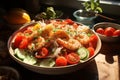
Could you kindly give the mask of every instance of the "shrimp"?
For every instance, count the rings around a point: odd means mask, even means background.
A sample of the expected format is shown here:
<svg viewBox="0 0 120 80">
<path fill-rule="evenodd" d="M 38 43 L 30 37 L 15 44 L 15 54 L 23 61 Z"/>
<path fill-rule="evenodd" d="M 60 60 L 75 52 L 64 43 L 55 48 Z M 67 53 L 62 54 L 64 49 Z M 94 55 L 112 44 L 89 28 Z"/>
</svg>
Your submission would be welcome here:
<svg viewBox="0 0 120 80">
<path fill-rule="evenodd" d="M 66 40 L 68 40 L 70 38 L 68 34 L 63 30 L 59 30 L 53 33 L 55 34 L 52 35 L 52 39 L 55 39 L 60 38 Z"/>
<path fill-rule="evenodd" d="M 46 25 L 41 34 L 41 36 L 45 38 L 46 39 L 50 38 L 51 34 L 52 35 L 54 27 L 52 24 L 47 24 L 49 25 Z"/>
<path fill-rule="evenodd" d="M 59 38 L 56 40 L 58 44 L 70 50 L 74 50 L 73 51 L 79 48 L 80 46 L 81 48 L 81 45 L 79 41 L 71 38 L 67 41 L 63 40 Z"/>
<path fill-rule="evenodd" d="M 31 51 L 36 51 L 43 47 L 45 44 L 45 39 L 42 37 L 40 37 L 36 38 L 36 39 L 32 41 L 33 42 L 28 45 L 28 49 Z"/>
<path fill-rule="evenodd" d="M 76 41 L 77 40 L 83 45 L 85 45 L 89 43 L 89 36 L 87 34 L 83 33 L 80 34 L 75 37 Z"/>
</svg>

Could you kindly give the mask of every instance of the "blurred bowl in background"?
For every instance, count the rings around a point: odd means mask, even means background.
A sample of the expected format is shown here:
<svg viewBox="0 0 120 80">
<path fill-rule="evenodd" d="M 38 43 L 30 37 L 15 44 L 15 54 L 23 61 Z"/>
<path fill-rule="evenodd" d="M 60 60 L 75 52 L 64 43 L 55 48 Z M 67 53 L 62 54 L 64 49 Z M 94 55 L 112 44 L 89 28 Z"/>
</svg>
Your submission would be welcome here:
<svg viewBox="0 0 120 80">
<path fill-rule="evenodd" d="M 7 66 L 0 66 L 0 80 L 20 80 L 20 76 L 17 70 L 11 67 Z"/>
</svg>

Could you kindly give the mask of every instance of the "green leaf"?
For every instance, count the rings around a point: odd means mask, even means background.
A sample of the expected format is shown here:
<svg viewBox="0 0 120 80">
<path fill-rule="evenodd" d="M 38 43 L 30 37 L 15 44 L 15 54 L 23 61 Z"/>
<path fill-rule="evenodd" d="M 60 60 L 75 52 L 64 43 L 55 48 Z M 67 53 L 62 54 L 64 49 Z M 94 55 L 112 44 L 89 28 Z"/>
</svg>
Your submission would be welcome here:
<svg viewBox="0 0 120 80">
<path fill-rule="evenodd" d="M 94 3 L 94 0 L 90 0 L 91 3 Z"/>
<path fill-rule="evenodd" d="M 84 7 L 86 11 L 88 11 L 101 12 L 102 14 L 102 8 L 98 5 L 100 5 L 100 0 L 88 0 L 90 1 L 85 1 L 83 4 Z"/>
<path fill-rule="evenodd" d="M 101 13 L 103 12 L 101 7 L 98 7 L 95 9 Z"/>
<path fill-rule="evenodd" d="M 99 5 L 99 3 L 94 3 L 94 4 L 97 8 Z"/>
<path fill-rule="evenodd" d="M 91 3 L 91 9 L 94 10 L 95 8 L 94 3 Z"/>
</svg>

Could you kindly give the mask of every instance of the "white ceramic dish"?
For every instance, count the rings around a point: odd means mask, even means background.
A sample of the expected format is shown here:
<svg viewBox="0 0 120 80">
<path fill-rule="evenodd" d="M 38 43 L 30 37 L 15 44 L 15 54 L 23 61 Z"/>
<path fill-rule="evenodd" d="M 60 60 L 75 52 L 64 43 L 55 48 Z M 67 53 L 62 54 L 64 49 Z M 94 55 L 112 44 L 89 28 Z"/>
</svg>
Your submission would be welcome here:
<svg viewBox="0 0 120 80">
<path fill-rule="evenodd" d="M 34 65 L 32 65 L 25 63 L 16 57 L 14 56 L 14 52 L 12 48 L 12 43 L 14 36 L 15 38 L 16 33 L 17 33 L 26 29 L 28 25 L 31 25 L 29 24 L 27 25 L 22 28 L 18 30 L 14 33 L 12 34 L 14 35 L 11 35 L 8 41 L 8 49 L 10 53 L 10 55 L 14 60 L 20 64 L 25 67 L 25 68 L 38 73 L 47 74 L 55 74 L 53 75 L 59 74 L 63 74 L 75 71 L 80 69 L 84 66 L 88 64 L 89 62 L 95 58 L 101 48 L 101 41 L 99 37 L 97 35 L 98 38 L 98 40 L 94 55 L 87 60 L 85 62 L 72 65 L 65 66 L 59 67 L 42 67 Z M 33 23 L 31 24 L 33 24 L 37 23 L 35 22 Z M 98 35 L 96 33 L 94 34 Z M 92 30 L 91 31 L 94 33 Z"/>
</svg>

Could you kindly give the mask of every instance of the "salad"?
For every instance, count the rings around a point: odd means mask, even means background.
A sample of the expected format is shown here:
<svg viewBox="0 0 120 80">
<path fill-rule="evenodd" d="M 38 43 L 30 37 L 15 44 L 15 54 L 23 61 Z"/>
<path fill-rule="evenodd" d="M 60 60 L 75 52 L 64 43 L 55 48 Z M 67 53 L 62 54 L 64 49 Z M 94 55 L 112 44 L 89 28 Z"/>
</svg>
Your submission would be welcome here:
<svg viewBox="0 0 120 80">
<path fill-rule="evenodd" d="M 89 27 L 75 22 L 70 19 L 60 20 L 56 20 L 58 19 L 54 20 L 39 21 L 34 24 L 28 25 L 23 31 L 19 31 L 14 37 L 12 43 L 12 47 L 14 51 L 14 56 L 15 56 L 22 61 L 28 64 L 35 65 L 43 67 L 53 67 L 66 66 L 81 63 L 85 62 L 87 60 L 94 55 L 94 51 L 95 51 L 98 40 L 98 38 L 89 28 Z"/>
</svg>

